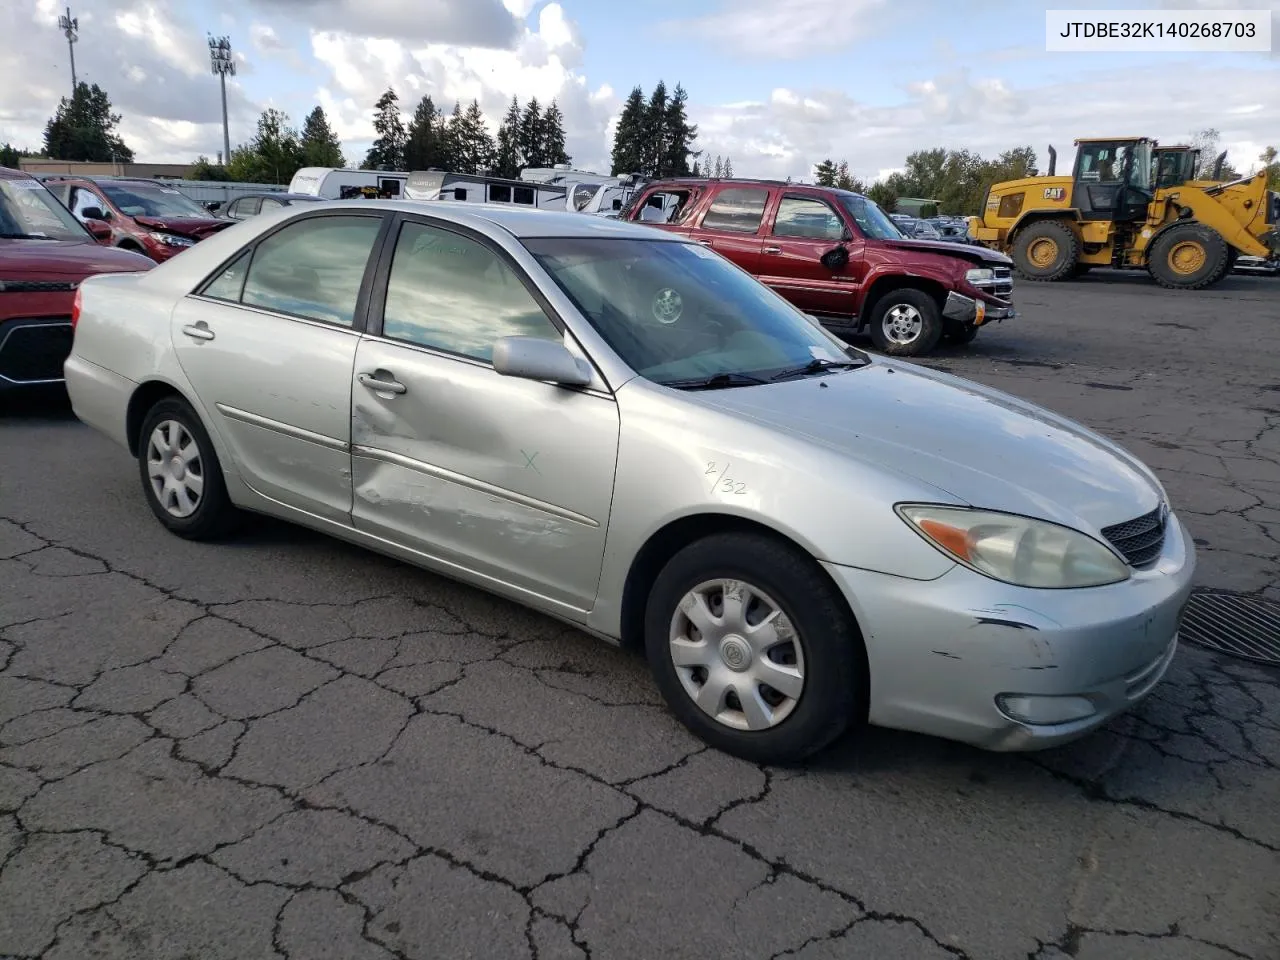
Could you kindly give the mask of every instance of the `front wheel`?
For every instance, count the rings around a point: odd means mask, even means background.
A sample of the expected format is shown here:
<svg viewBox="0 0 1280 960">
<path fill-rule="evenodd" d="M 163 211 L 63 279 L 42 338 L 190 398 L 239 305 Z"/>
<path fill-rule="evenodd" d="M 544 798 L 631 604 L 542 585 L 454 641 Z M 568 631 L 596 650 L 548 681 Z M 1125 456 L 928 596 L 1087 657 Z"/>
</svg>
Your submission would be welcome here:
<svg viewBox="0 0 1280 960">
<path fill-rule="evenodd" d="M 857 626 L 834 586 L 812 560 L 795 549 L 761 535 L 736 533 L 711 536 L 684 548 L 661 570 L 647 603 L 645 626 L 646 652 L 658 687 L 675 716 L 693 733 L 717 749 L 757 763 L 794 763 L 829 745 L 865 713 L 865 653 Z"/>
<path fill-rule="evenodd" d="M 929 353 L 938 344 L 943 332 L 941 311 L 935 299 L 923 290 L 912 288 L 900 288 L 885 294 L 872 307 L 870 321 L 870 335 L 876 349 L 885 354 L 895 356 L 917 356 Z"/>
<path fill-rule="evenodd" d="M 1161 286 L 1172 289 L 1202 289 L 1219 281 L 1225 276 L 1230 263 L 1230 248 L 1220 233 L 1205 225 L 1193 222 L 1175 224 L 1159 236 L 1151 247 L 1148 265 L 1148 272 Z"/>
<path fill-rule="evenodd" d="M 216 539 L 233 531 L 241 515 L 230 500 L 212 442 L 195 412 L 185 401 L 177 397 L 168 397 L 159 401 L 148 411 L 141 428 L 138 457 L 140 476 L 147 501 L 154 514 L 167 529 L 181 537 L 194 540 Z"/>
</svg>

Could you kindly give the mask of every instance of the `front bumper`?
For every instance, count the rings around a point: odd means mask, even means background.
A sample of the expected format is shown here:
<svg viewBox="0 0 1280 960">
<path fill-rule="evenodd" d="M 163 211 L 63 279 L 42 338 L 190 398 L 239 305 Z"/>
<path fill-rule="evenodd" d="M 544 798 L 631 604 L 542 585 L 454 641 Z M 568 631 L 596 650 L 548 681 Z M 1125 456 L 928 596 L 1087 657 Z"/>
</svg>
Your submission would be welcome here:
<svg viewBox="0 0 1280 960">
<path fill-rule="evenodd" d="M 943 317 L 967 325 L 972 324 L 978 326 L 993 320 L 999 321 L 1016 318 L 1017 314 L 1012 305 L 996 305 L 980 299 L 968 297 L 952 290 L 948 295 L 943 308 Z"/>
<path fill-rule="evenodd" d="M 999 751 L 1037 750 L 1076 740 L 1139 703 L 1163 677 L 1175 653 L 1182 610 L 1190 594 L 1195 567 L 1194 547 L 1182 523 L 1171 515 L 1162 554 L 1148 570 L 1134 570 L 1129 581 L 1104 587 L 1066 590 L 1036 590 L 1002 584 L 958 565 L 934 581 L 918 581 L 831 564 L 825 565 L 846 596 L 862 629 L 870 665 L 870 723 L 881 726 L 919 732 Z M 996 703 L 1000 695 L 1025 697 L 1055 710 L 1060 697 L 1081 698 L 1092 712 L 1071 720 L 1034 724 L 1010 717 Z"/>
<path fill-rule="evenodd" d="M 73 333 L 69 317 L 11 319 L 0 323 L 0 390 L 14 389 L 63 383 L 63 365 L 71 349 Z"/>
</svg>

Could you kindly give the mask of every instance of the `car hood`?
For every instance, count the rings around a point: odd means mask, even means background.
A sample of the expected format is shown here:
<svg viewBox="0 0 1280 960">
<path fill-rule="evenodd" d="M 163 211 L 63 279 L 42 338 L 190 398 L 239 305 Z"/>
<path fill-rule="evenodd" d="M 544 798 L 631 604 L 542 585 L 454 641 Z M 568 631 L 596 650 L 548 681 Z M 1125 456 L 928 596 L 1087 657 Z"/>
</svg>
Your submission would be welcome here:
<svg viewBox="0 0 1280 960">
<path fill-rule="evenodd" d="M 201 240 L 211 234 L 230 226 L 230 221 L 214 218 L 190 218 L 138 216 L 133 219 L 138 224 L 151 229 L 164 231 Z"/>
<path fill-rule="evenodd" d="M 909 476 L 970 505 L 1046 519 L 1087 531 L 1130 520 L 1157 508 L 1164 493 L 1150 469 L 1116 445 L 1080 425 L 1001 392 L 927 369 L 877 360 L 865 368 L 770 385 L 695 393 L 698 401 L 835 450 L 857 460 Z"/>
<path fill-rule="evenodd" d="M 963 258 L 975 263 L 993 266 L 1012 266 L 1012 260 L 1007 256 L 991 249 L 957 241 L 901 239 L 881 241 L 884 245 L 892 249 L 942 255 Z"/>
<path fill-rule="evenodd" d="M 97 273 L 140 271 L 156 266 L 153 261 L 140 254 L 87 241 L 12 240 L 0 238 L 0 280 L 80 279 Z"/>
</svg>

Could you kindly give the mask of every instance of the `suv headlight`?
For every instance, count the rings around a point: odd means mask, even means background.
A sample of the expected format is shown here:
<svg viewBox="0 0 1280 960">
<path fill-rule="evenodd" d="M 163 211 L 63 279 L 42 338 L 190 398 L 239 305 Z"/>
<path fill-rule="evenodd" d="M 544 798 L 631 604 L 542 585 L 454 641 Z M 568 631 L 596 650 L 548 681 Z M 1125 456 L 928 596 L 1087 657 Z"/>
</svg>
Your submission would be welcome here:
<svg viewBox="0 0 1280 960">
<path fill-rule="evenodd" d="M 995 273 L 993 269 L 989 268 L 975 268 L 967 271 L 965 277 L 968 282 L 976 284 L 991 282 L 995 280 Z"/>
<path fill-rule="evenodd" d="M 1023 587 L 1056 589 L 1091 587 L 1120 582 L 1129 578 L 1129 567 L 1106 546 L 1084 533 L 1054 523 L 1003 513 L 969 508 L 909 503 L 896 508 L 900 516 L 928 542 L 964 566 L 991 578 Z"/>
<path fill-rule="evenodd" d="M 195 241 L 191 238 L 160 232 L 151 232 L 147 235 L 152 239 L 165 245 L 177 247 L 189 247 L 194 245 Z"/>
</svg>

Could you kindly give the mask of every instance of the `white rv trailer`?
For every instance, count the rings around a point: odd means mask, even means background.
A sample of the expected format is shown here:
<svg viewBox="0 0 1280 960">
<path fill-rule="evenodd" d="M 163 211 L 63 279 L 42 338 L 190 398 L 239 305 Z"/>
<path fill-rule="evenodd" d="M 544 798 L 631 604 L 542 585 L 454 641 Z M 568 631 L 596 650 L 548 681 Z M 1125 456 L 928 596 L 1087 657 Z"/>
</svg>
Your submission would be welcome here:
<svg viewBox="0 0 1280 960">
<path fill-rule="evenodd" d="M 563 186 L 477 175 L 428 170 L 409 173 L 404 192 L 405 199 L 424 200 L 448 200 L 483 203 L 503 203 L 536 207 L 540 209 L 563 210 L 568 209 L 567 188 Z"/>
<path fill-rule="evenodd" d="M 360 192 L 371 192 L 374 196 L 402 197 L 404 185 L 409 175 L 403 172 L 338 168 L 304 167 L 295 173 L 289 186 L 289 192 L 310 195 L 328 199 L 341 199 L 345 193 Z"/>
</svg>

